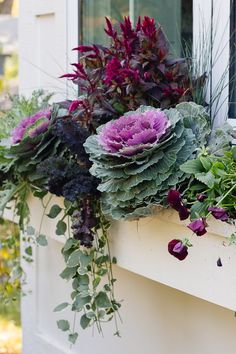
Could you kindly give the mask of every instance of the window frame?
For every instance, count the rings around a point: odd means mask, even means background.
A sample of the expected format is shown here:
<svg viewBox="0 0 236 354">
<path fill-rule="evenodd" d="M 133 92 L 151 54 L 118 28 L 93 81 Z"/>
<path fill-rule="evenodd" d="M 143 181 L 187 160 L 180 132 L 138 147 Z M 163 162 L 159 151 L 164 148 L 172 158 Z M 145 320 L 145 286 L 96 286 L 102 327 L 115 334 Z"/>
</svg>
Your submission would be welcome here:
<svg viewBox="0 0 236 354">
<path fill-rule="evenodd" d="M 224 0 L 224 3 L 220 0 L 193 0 L 193 55 L 196 61 L 201 54 L 197 50 L 199 43 L 199 39 L 203 33 L 203 29 L 212 31 L 212 36 L 210 57 L 211 63 L 215 63 L 208 74 L 209 82 L 207 89 L 207 101 L 210 102 L 223 74 L 225 77 L 225 82 L 222 88 L 218 108 L 213 104 L 212 111 L 214 115 L 217 112 L 214 125 L 219 126 L 227 119 L 229 123 L 236 127 L 236 119 L 228 117 L 229 105 L 229 71 L 230 49 L 230 8 L 232 0 Z M 83 15 L 81 9 L 84 0 L 78 0 L 78 39 L 81 44 L 82 38 L 82 21 Z M 135 4 L 135 0 L 129 0 L 130 13 L 132 21 L 133 7 Z"/>
</svg>

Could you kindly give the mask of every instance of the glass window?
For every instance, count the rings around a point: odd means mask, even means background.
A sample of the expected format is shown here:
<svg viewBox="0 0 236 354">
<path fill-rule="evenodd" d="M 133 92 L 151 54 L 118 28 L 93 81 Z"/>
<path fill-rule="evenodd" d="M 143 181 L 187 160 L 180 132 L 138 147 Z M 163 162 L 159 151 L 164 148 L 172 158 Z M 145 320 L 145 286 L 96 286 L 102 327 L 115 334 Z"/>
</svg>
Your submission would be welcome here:
<svg viewBox="0 0 236 354">
<path fill-rule="evenodd" d="M 191 47 L 192 43 L 192 1 L 190 0 L 133 0 L 134 14 L 135 21 L 139 15 L 144 16 L 146 15 L 154 18 L 163 28 L 171 45 L 173 54 L 177 55 L 177 56 L 182 54 L 182 48 L 184 48 L 186 44 Z"/>
<path fill-rule="evenodd" d="M 107 39 L 107 38 L 104 32 L 105 22 L 104 17 L 108 16 L 112 21 L 114 23 L 118 21 L 121 21 L 123 17 L 129 15 L 129 0 L 83 0 L 81 8 L 81 22 L 80 26 L 82 35 L 82 42 L 85 44 L 91 44 L 96 43 L 105 44 Z"/>
<path fill-rule="evenodd" d="M 149 16 L 153 18 L 162 25 L 172 47 L 173 54 L 178 55 L 182 55 L 182 49 L 187 43 L 189 48 L 191 49 L 192 41 L 192 0 L 109 0 L 81 0 L 81 15 L 80 24 L 81 40 L 84 44 L 101 43 L 105 44 L 106 38 L 103 29 L 105 25 L 104 17 L 109 16 L 113 22 L 121 21 L 124 16 L 130 15 L 131 19 L 133 22 L 137 20 L 138 16 Z"/>
</svg>

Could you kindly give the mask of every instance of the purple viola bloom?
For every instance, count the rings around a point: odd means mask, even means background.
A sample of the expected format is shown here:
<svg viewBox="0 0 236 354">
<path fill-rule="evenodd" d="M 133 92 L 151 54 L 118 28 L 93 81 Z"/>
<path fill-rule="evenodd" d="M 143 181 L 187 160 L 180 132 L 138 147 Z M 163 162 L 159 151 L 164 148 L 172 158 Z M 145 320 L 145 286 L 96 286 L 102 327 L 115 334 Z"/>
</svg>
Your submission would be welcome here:
<svg viewBox="0 0 236 354">
<path fill-rule="evenodd" d="M 180 260 L 184 260 L 187 257 L 188 253 L 188 248 L 182 241 L 177 239 L 172 239 L 168 244 L 168 252 L 175 257 Z"/>
<path fill-rule="evenodd" d="M 184 220 L 185 220 L 189 217 L 190 213 L 188 209 L 184 206 L 180 206 L 182 207 L 178 210 L 179 214 L 179 217 L 181 221 Z"/>
<path fill-rule="evenodd" d="M 195 220 L 188 225 L 187 227 L 193 231 L 197 236 L 201 236 L 205 234 L 207 232 L 206 227 L 208 226 L 206 222 L 205 218 L 201 218 L 196 220 Z"/>
<path fill-rule="evenodd" d="M 103 128 L 98 136 L 98 140 L 105 150 L 112 153 L 118 153 L 123 156 L 131 156 L 151 147 L 160 141 L 167 133 L 170 126 L 170 122 L 167 117 L 162 111 L 151 109 L 145 112 L 135 112 L 126 116 L 123 116 L 116 120 L 107 123 Z"/>
<path fill-rule="evenodd" d="M 181 207 L 182 203 L 180 191 L 179 193 L 177 190 L 172 189 L 170 190 L 169 190 L 167 198 L 168 204 L 174 209 L 178 211 L 179 208 Z"/>
<path fill-rule="evenodd" d="M 215 218 L 220 220 L 223 221 L 228 221 L 229 217 L 228 213 L 227 212 L 224 208 L 214 207 L 209 207 L 208 210 Z"/>
<path fill-rule="evenodd" d="M 190 213 L 188 209 L 184 206 L 182 202 L 181 195 L 177 190 L 173 190 L 173 189 L 168 192 L 167 200 L 169 205 L 180 214 L 179 215 L 180 220 L 184 220 L 188 218 Z"/>
<path fill-rule="evenodd" d="M 31 116 L 24 118 L 12 132 L 12 140 L 13 144 L 19 143 L 24 137 L 25 133 L 29 131 L 29 137 L 33 137 L 41 133 L 46 131 L 48 127 L 50 118 L 51 116 L 51 109 L 45 109 L 38 112 Z M 29 128 L 35 124 L 38 120 L 42 120 L 42 122 L 34 128 L 33 126 L 31 130 Z"/>
</svg>

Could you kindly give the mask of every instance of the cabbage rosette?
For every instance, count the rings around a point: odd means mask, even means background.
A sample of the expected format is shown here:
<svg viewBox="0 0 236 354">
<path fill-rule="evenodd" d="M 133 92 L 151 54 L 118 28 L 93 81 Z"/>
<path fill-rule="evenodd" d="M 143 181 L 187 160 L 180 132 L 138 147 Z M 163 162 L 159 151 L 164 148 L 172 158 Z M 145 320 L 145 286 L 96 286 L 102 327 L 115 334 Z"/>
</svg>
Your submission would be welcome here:
<svg viewBox="0 0 236 354">
<path fill-rule="evenodd" d="M 173 108 L 166 110 L 162 110 L 147 106 L 142 106 L 135 111 L 129 112 L 117 120 L 111 121 L 97 129 L 97 134 L 89 137 L 84 144 L 85 149 L 93 163 L 90 172 L 101 181 L 97 189 L 102 192 L 102 208 L 104 213 L 114 219 L 134 219 L 152 214 L 156 205 L 165 206 L 168 190 L 174 188 L 186 179 L 187 175 L 179 169 L 181 164 L 195 156 L 197 148 L 206 144 L 206 139 L 210 132 L 208 115 L 203 107 L 192 102 L 190 103 L 182 103 Z"/>
</svg>

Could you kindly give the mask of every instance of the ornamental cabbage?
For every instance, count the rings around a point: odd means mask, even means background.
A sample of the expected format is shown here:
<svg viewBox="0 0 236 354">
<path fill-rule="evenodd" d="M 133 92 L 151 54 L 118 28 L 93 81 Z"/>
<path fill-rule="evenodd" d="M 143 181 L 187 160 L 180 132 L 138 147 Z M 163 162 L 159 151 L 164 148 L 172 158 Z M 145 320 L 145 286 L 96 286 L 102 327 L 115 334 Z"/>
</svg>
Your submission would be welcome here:
<svg viewBox="0 0 236 354">
<path fill-rule="evenodd" d="M 51 110 L 49 109 L 45 109 L 38 112 L 31 116 L 24 118 L 12 132 L 12 140 L 13 144 L 19 143 L 27 134 L 30 138 L 33 138 L 38 135 L 45 132 L 47 129 L 49 124 L 49 120 L 51 116 Z"/>
<path fill-rule="evenodd" d="M 115 121 L 108 122 L 104 127 L 99 135 L 98 141 L 106 151 L 113 153 L 118 153 L 124 156 L 131 156 L 135 154 L 151 147 L 167 134 L 170 123 L 167 117 L 162 111 L 154 110 L 148 110 L 143 112 L 134 113 L 128 116 L 130 117 L 124 116 Z"/>
<path fill-rule="evenodd" d="M 108 215 L 115 219 L 133 219 L 152 214 L 156 205 L 166 206 L 168 191 L 186 180 L 187 176 L 179 167 L 186 161 L 193 157 L 199 147 L 205 145 L 210 132 L 209 125 L 209 118 L 204 108 L 192 102 L 179 104 L 174 108 L 162 110 L 147 106 L 141 106 L 138 110 L 127 113 L 120 118 L 98 128 L 97 134 L 89 137 L 84 144 L 85 149 L 93 163 L 90 173 L 101 180 L 98 189 L 102 194 L 102 206 L 104 214 Z"/>
</svg>

